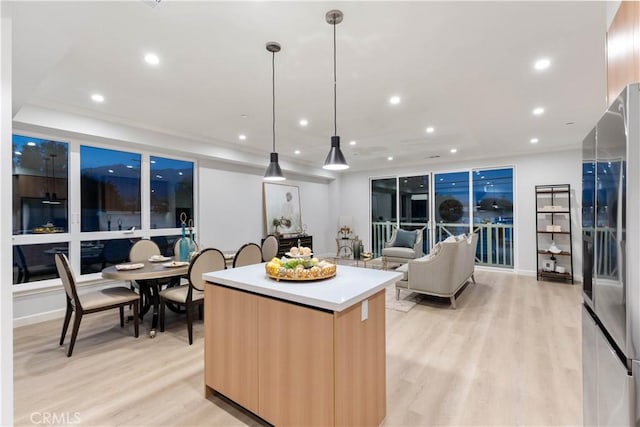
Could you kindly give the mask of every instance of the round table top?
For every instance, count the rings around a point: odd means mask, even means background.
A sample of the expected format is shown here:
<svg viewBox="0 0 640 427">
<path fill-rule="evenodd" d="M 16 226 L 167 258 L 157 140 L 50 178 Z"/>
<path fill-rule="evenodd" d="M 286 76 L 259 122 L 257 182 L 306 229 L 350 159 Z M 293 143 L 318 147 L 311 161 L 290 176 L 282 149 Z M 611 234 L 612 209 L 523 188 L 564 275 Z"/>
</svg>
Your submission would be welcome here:
<svg viewBox="0 0 640 427">
<path fill-rule="evenodd" d="M 127 270 L 117 270 L 115 265 L 106 268 L 102 270 L 102 277 L 107 279 L 126 280 L 147 280 L 185 275 L 188 271 L 189 265 L 187 265 L 176 267 L 167 267 L 163 266 L 168 262 L 157 262 L 143 261 L 138 263 L 144 264 L 143 268 Z M 128 264 L 138 264 L 136 263 L 125 263 Z"/>
</svg>

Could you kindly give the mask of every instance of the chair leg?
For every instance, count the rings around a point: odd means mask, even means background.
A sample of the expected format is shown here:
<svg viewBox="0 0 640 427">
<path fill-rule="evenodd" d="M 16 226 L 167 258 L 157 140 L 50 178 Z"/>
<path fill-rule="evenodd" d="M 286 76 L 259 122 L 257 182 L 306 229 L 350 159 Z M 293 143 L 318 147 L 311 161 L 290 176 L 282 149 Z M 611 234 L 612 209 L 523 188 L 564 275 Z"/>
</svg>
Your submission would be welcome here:
<svg viewBox="0 0 640 427">
<path fill-rule="evenodd" d="M 396 300 L 399 300 L 400 292 L 400 288 L 396 288 Z"/>
<path fill-rule="evenodd" d="M 67 304 L 67 308 L 63 325 L 60 341 L 59 345 L 63 345 L 63 344 L 70 321 L 71 315 L 73 310 L 70 304 Z"/>
<path fill-rule="evenodd" d="M 456 305 L 455 295 L 452 295 L 450 298 L 451 303 L 451 307 L 452 309 L 456 309 L 457 308 Z"/>
<path fill-rule="evenodd" d="M 193 302 L 188 301 L 186 305 L 186 311 L 187 323 L 189 340 L 189 344 L 192 345 L 193 341 L 193 333 L 192 329 L 193 319 Z"/>
<path fill-rule="evenodd" d="M 161 296 L 160 301 L 160 331 L 164 333 L 165 327 L 165 300 Z"/>
<path fill-rule="evenodd" d="M 473 274 L 472 272 L 471 277 L 473 284 L 476 284 L 476 279 L 475 281 L 474 272 Z"/>
<path fill-rule="evenodd" d="M 139 335 L 139 303 L 137 300 L 133 305 L 134 328 L 134 335 L 137 339 Z"/>
<path fill-rule="evenodd" d="M 199 314 L 199 320 L 203 320 L 203 304 L 199 304 L 198 306 Z"/>
<path fill-rule="evenodd" d="M 80 312 L 76 311 L 75 313 L 72 334 L 70 343 L 68 351 L 67 357 L 71 357 L 77 336 L 80 324 L 82 318 L 82 314 Z"/>
<path fill-rule="evenodd" d="M 122 329 L 124 326 L 124 306 L 120 306 L 119 309 L 120 321 L 120 325 Z"/>
</svg>

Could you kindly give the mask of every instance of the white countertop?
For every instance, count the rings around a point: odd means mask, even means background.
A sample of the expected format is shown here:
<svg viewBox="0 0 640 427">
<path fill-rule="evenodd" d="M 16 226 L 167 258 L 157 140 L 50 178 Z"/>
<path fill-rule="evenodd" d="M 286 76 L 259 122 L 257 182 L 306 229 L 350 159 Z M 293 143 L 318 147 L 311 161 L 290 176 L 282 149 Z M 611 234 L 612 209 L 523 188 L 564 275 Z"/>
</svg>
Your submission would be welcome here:
<svg viewBox="0 0 640 427">
<path fill-rule="evenodd" d="M 293 281 L 277 281 L 268 277 L 265 271 L 265 263 L 252 265 L 202 274 L 206 281 L 302 304 L 332 311 L 342 311 L 367 298 L 400 279 L 403 274 L 392 271 L 386 271 L 337 265 L 337 275 L 329 279 L 297 282 Z"/>
</svg>

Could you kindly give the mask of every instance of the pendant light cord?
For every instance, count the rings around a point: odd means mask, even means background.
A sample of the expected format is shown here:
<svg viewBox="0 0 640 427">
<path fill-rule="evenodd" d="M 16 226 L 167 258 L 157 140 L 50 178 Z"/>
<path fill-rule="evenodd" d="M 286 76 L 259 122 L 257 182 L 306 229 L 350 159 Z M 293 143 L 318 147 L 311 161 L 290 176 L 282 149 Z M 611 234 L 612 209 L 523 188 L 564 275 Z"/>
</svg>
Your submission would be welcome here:
<svg viewBox="0 0 640 427">
<path fill-rule="evenodd" d="M 275 128 L 276 124 L 275 113 L 275 52 L 272 52 L 272 130 L 273 152 L 275 152 Z"/>
<path fill-rule="evenodd" d="M 337 97 L 336 68 L 336 25 L 334 17 L 333 28 L 333 45 L 334 79 L 334 136 L 337 136 Z"/>
</svg>

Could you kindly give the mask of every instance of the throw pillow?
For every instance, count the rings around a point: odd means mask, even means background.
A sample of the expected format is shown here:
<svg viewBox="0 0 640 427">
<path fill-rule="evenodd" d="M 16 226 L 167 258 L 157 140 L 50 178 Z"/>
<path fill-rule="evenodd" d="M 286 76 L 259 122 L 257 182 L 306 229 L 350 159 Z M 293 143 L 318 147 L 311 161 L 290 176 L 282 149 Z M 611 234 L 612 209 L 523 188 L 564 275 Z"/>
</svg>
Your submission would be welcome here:
<svg viewBox="0 0 640 427">
<path fill-rule="evenodd" d="M 436 244 L 432 247 L 432 248 L 429 254 L 430 256 L 434 256 L 438 254 L 441 249 L 441 244 L 440 242 Z"/>
<path fill-rule="evenodd" d="M 413 231 L 409 231 L 401 229 L 397 230 L 396 238 L 394 242 L 394 247 L 402 247 L 413 248 L 415 241 L 416 233 Z"/>
<path fill-rule="evenodd" d="M 456 242 L 456 240 L 455 236 L 450 236 L 446 238 L 443 242 L 445 243 L 449 243 Z"/>
</svg>

